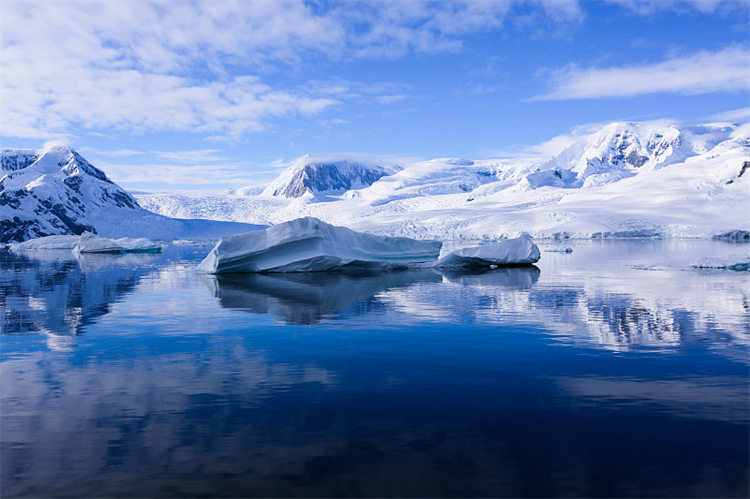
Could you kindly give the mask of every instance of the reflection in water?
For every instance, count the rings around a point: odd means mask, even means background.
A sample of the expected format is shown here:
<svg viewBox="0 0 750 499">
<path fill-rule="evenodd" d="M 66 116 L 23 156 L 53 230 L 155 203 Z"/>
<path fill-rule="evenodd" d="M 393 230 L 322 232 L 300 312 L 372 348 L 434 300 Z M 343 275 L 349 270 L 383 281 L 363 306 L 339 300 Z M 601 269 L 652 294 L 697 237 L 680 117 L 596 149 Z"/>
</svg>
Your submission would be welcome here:
<svg viewBox="0 0 750 499">
<path fill-rule="evenodd" d="M 735 423 L 748 423 L 748 380 L 743 377 L 708 377 L 688 376 L 681 379 L 654 379 L 623 377 L 614 378 L 604 377 L 562 377 L 557 379 L 560 387 L 571 394 L 578 404 L 607 403 L 614 405 L 654 405 L 659 409 L 679 416 Z"/>
<path fill-rule="evenodd" d="M 283 318 L 290 324 L 310 325 L 319 323 L 322 319 L 346 308 L 355 302 L 372 298 L 378 294 L 396 288 L 404 288 L 419 283 L 439 282 L 440 276 L 430 270 L 424 271 L 406 271 L 372 274 L 325 273 L 249 274 L 201 275 L 202 280 L 219 300 L 220 306 L 224 308 L 241 310 L 261 314 L 271 314 Z M 367 314 L 378 307 L 373 303 L 358 310 L 359 314 Z"/>
<path fill-rule="evenodd" d="M 154 258 L 148 255 L 137 255 L 138 259 L 128 258 L 135 255 L 80 255 L 80 261 L 72 252 L 65 250 L 37 250 L 15 255 L 8 252 L 0 252 L 2 267 L 0 274 L 0 287 L 3 312 L 0 316 L 0 329 L 3 334 L 25 334 L 36 332 L 50 335 L 49 347 L 65 349 L 75 345 L 75 341 L 70 338 L 81 334 L 86 326 L 111 311 L 110 305 L 134 290 L 141 277 L 152 270 L 143 265 Z"/>
<path fill-rule="evenodd" d="M 590 260 L 578 247 L 571 255 L 544 255 L 548 266 L 465 273 L 427 270 L 368 275 L 326 274 L 199 276 L 190 270 L 202 255 L 197 251 L 189 265 L 174 265 L 181 257 L 169 253 L 144 261 L 118 259 L 78 261 L 69 255 L 38 258 L 0 253 L 2 352 L 0 363 L 0 489 L 1 497 L 224 497 L 277 496 L 735 497 L 746 497 L 749 481 L 748 321 L 746 275 L 703 274 L 672 269 L 640 270 L 622 265 L 586 273 Z M 47 344 L 24 333 L 45 333 Z"/>
</svg>

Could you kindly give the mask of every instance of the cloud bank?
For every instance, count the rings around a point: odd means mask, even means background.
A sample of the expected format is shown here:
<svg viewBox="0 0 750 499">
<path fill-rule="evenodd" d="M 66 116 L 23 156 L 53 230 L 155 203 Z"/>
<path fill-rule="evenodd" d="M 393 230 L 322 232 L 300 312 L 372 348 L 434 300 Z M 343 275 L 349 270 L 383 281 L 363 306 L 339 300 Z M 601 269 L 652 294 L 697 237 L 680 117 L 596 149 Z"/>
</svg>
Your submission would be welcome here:
<svg viewBox="0 0 750 499">
<path fill-rule="evenodd" d="M 737 92 L 750 90 L 750 52 L 747 48 L 734 46 L 716 52 L 702 51 L 690 56 L 673 58 L 656 64 L 638 66 L 599 68 L 583 68 L 573 65 L 553 73 L 552 82 L 552 89 L 549 93 L 531 98 L 537 101 L 631 97 L 648 94 L 668 92 L 690 95 L 717 92 Z"/>
<path fill-rule="evenodd" d="M 515 0 L 496 2 L 453 1 L 307 2 L 300 0 L 246 2 L 186 1 L 120 1 L 92 2 L 28 0 L 3 3 L 0 17 L 2 92 L 1 132 L 3 136 L 26 138 L 70 137 L 77 130 L 110 130 L 140 133 L 157 131 L 192 132 L 207 136 L 234 139 L 266 129 L 279 118 L 316 114 L 340 103 L 342 97 L 330 96 L 299 85 L 285 86 L 260 77 L 286 71 L 294 72 L 311 61 L 334 63 L 367 59 L 397 59 L 414 52 L 433 53 L 461 50 L 463 36 L 500 28 L 512 6 L 525 3 L 555 19 L 572 19 L 581 14 L 576 0 Z M 376 103 L 389 104 L 399 98 L 392 94 L 372 97 Z"/>
</svg>

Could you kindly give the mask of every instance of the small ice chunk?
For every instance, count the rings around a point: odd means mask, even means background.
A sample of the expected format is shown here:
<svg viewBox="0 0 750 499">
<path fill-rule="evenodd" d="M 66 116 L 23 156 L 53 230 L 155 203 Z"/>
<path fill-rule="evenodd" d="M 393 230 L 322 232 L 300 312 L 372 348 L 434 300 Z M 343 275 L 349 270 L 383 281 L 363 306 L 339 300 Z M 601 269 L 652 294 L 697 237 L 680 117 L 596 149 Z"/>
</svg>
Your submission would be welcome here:
<svg viewBox="0 0 750 499">
<path fill-rule="evenodd" d="M 554 248 L 546 249 L 545 251 L 549 252 L 568 253 L 572 253 L 572 248 L 568 247 L 557 247 L 559 248 Z"/>
<path fill-rule="evenodd" d="M 438 241 L 422 241 L 399 237 L 378 236 L 354 231 L 347 228 L 334 226 L 312 217 L 304 217 L 257 231 L 228 236 L 221 239 L 196 269 L 211 273 L 268 272 L 308 272 L 363 268 L 372 269 L 401 267 L 416 263 L 433 261 L 437 259 L 442 243 Z"/>
<path fill-rule="evenodd" d="M 123 253 L 146 252 L 161 252 L 161 246 L 145 238 L 130 238 L 112 239 L 104 238 L 89 232 L 84 232 L 74 250 L 79 253 Z"/>
<path fill-rule="evenodd" d="M 13 251 L 40 250 L 71 250 L 79 243 L 79 236 L 75 235 L 52 235 L 33 239 L 20 243 L 11 244 L 9 248 Z"/>
<path fill-rule="evenodd" d="M 691 266 L 695 268 L 711 268 L 718 269 L 741 270 L 750 270 L 750 256 L 738 254 L 722 257 L 706 257 L 700 258 L 692 262 Z"/>
<path fill-rule="evenodd" d="M 529 235 L 525 234 L 518 238 L 503 240 L 495 243 L 460 249 L 447 254 L 435 263 L 434 267 L 471 267 L 504 266 L 531 265 L 540 259 L 540 250 Z"/>
</svg>

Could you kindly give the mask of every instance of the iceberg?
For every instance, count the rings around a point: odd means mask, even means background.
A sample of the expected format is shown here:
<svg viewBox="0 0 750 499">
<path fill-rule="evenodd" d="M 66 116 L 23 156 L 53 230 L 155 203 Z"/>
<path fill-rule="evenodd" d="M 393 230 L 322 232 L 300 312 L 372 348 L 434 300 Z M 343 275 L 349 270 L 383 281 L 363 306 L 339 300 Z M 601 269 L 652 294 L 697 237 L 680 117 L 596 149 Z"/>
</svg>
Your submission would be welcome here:
<svg viewBox="0 0 750 499">
<path fill-rule="evenodd" d="M 540 258 L 540 250 L 527 233 L 517 238 L 504 240 L 490 244 L 460 249 L 449 253 L 435 262 L 434 266 L 438 268 L 467 267 L 482 267 L 519 266 L 530 265 L 537 262 Z"/>
<path fill-rule="evenodd" d="M 572 248 L 568 247 L 557 247 L 555 248 L 551 248 L 544 250 L 548 252 L 563 253 L 572 253 Z"/>
<path fill-rule="evenodd" d="M 10 245 L 11 251 L 48 250 L 71 250 L 76 247 L 79 241 L 79 236 L 73 235 L 53 235 L 29 240 L 21 243 L 15 243 Z"/>
<path fill-rule="evenodd" d="M 331 225 L 313 217 L 304 217 L 257 231 L 223 237 L 196 268 L 200 271 L 216 274 L 224 273 L 263 272 L 313 272 L 317 271 L 403 268 L 416 264 L 433 261 L 438 258 L 443 243 L 436 241 L 422 241 L 401 237 L 377 236 Z"/>
<path fill-rule="evenodd" d="M 692 262 L 691 265 L 694 268 L 719 269 L 738 270 L 750 270 L 750 256 L 739 254 L 722 257 L 706 257 L 700 258 Z"/>
<path fill-rule="evenodd" d="M 104 238 L 90 232 L 84 232 L 73 250 L 78 253 L 120 253 L 157 252 L 161 252 L 161 246 L 145 238 L 128 238 L 112 239 Z"/>
</svg>

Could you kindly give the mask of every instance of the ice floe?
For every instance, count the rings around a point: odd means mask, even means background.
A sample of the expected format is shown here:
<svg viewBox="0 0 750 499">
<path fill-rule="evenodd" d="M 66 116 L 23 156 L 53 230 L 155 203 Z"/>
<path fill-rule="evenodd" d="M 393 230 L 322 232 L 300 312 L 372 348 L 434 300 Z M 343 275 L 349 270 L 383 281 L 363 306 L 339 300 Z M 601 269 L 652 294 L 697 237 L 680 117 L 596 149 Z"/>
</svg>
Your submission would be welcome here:
<svg viewBox="0 0 750 499">
<path fill-rule="evenodd" d="M 423 241 L 400 237 L 377 236 L 331 225 L 313 217 L 304 217 L 270 227 L 266 229 L 222 238 L 199 265 L 197 270 L 212 273 L 267 272 L 308 272 L 344 269 L 362 269 L 397 268 L 437 260 L 442 244 L 438 241 Z"/>
<path fill-rule="evenodd" d="M 70 250 L 76 247 L 78 244 L 80 237 L 75 235 L 53 235 L 34 239 L 33 239 L 20 243 L 11 244 L 9 248 L 13 251 L 44 250 Z"/>
<path fill-rule="evenodd" d="M 540 258 L 540 250 L 529 235 L 525 234 L 520 237 L 512 239 L 502 240 L 494 243 L 461 249 L 449 253 L 438 260 L 433 266 L 440 268 L 451 267 L 490 267 L 501 266 L 530 265 L 537 262 Z"/>
<path fill-rule="evenodd" d="M 546 252 L 567 253 L 572 253 L 572 248 L 568 247 L 558 247 L 554 248 L 550 248 L 545 250 Z"/>
<path fill-rule="evenodd" d="M 124 253 L 147 252 L 161 252 L 161 246 L 145 238 L 130 238 L 110 239 L 101 237 L 89 232 L 84 232 L 73 250 L 78 253 Z"/>
<path fill-rule="evenodd" d="M 694 268 L 709 268 L 718 269 L 741 270 L 750 270 L 750 256 L 738 254 L 722 257 L 706 257 L 700 258 L 692 262 L 691 265 Z"/>
</svg>

